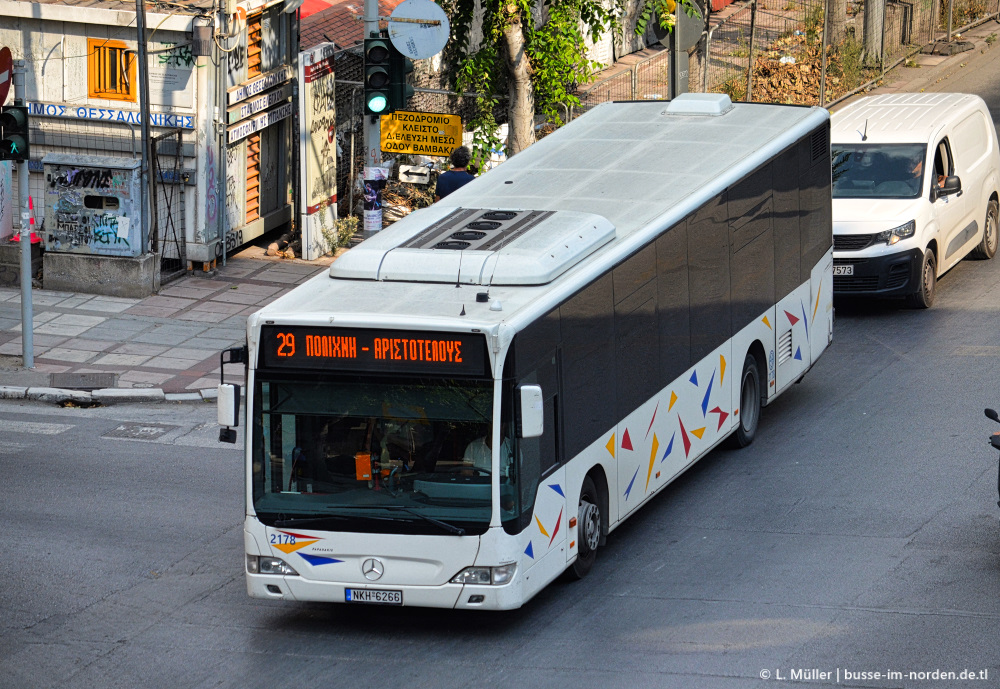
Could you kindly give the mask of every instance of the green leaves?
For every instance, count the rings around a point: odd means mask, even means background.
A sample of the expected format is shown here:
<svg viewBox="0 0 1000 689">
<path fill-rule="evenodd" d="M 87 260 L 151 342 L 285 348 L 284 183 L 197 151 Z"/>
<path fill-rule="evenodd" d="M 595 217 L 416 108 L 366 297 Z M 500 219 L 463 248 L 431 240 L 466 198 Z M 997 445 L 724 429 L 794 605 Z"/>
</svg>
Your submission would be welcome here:
<svg viewBox="0 0 1000 689">
<path fill-rule="evenodd" d="M 597 41 L 607 31 L 615 27 L 614 14 L 598 0 L 482 0 L 481 34 L 483 38 L 479 45 L 472 45 L 475 0 L 441 0 L 440 4 L 449 15 L 452 28 L 452 39 L 445 51 L 445 63 L 450 66 L 456 89 L 462 92 L 470 91 L 480 94 L 477 98 L 478 112 L 468 123 L 474 134 L 474 158 L 479 162 L 499 145 L 496 114 L 512 83 L 507 65 L 505 31 L 512 27 L 523 32 L 525 53 L 530 65 L 531 90 L 534 94 L 534 112 L 543 113 L 547 120 L 562 124 L 561 109 L 580 102 L 572 92 L 576 85 L 589 79 L 601 64 L 586 57 L 586 39 Z M 535 17 L 542 17 L 536 25 Z"/>
</svg>

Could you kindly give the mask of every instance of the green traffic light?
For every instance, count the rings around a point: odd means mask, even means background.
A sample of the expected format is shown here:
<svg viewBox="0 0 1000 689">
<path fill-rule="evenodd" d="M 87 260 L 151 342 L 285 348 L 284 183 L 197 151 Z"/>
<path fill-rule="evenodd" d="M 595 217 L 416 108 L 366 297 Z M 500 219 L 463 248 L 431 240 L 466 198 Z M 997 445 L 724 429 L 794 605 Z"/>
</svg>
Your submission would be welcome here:
<svg viewBox="0 0 1000 689">
<path fill-rule="evenodd" d="M 385 95 L 381 94 L 374 94 L 368 101 L 368 107 L 369 111 L 376 114 L 385 111 L 388 106 L 388 101 Z"/>
</svg>

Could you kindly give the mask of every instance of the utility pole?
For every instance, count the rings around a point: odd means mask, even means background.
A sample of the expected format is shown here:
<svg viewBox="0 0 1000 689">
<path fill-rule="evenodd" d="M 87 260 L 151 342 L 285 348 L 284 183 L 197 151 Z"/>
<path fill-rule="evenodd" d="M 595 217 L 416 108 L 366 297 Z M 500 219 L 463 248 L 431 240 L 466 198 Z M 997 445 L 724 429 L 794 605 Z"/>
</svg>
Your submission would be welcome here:
<svg viewBox="0 0 1000 689">
<path fill-rule="evenodd" d="M 139 99 L 142 147 L 142 176 L 141 187 L 142 227 L 141 234 L 144 247 L 148 251 L 151 247 L 151 240 L 149 229 L 152 225 L 150 195 L 151 168 L 153 164 L 150 153 L 151 147 L 149 101 L 150 103 L 147 47 L 146 20 L 144 0 L 136 0 L 137 28 L 137 46 Z M 154 274 L 159 270 L 154 266 Z"/>
<path fill-rule="evenodd" d="M 374 170 L 381 165 L 380 136 L 380 116 L 364 113 L 364 136 L 365 156 L 363 180 L 371 182 L 371 186 L 376 194 L 375 204 L 377 209 L 366 209 L 363 214 L 363 236 L 367 238 L 373 235 L 381 229 L 382 218 L 381 201 L 381 187 L 384 182 L 376 181 L 376 176 L 380 180 L 384 180 L 383 174 Z M 379 33 L 378 0 L 364 0 L 364 38 L 377 37 Z"/>
<path fill-rule="evenodd" d="M 34 369 L 33 352 L 33 316 L 31 272 L 31 229 L 29 205 L 29 174 L 27 161 L 17 161 L 19 197 L 18 206 L 21 210 L 19 219 L 20 269 L 22 337 L 22 364 L 24 368 Z M 14 105 L 21 106 L 26 105 L 25 80 L 25 60 L 14 60 L 13 71 Z"/>
</svg>

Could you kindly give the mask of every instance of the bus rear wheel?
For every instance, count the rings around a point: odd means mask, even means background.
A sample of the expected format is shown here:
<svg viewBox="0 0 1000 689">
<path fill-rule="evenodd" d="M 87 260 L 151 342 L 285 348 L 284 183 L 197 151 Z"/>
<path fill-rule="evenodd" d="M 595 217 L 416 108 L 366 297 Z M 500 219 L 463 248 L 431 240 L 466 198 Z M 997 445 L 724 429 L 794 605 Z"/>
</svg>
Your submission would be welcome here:
<svg viewBox="0 0 1000 689">
<path fill-rule="evenodd" d="M 759 370 L 757 361 L 753 354 L 748 351 L 740 380 L 740 407 L 738 424 L 734 433 L 730 436 L 729 445 L 734 448 L 742 448 L 751 444 L 755 436 L 759 421 L 761 409 L 761 386 Z"/>
<path fill-rule="evenodd" d="M 600 503 L 596 487 L 592 479 L 588 476 L 583 480 L 578 506 L 578 525 L 577 529 L 578 551 L 578 556 L 567 572 L 574 579 L 581 579 L 589 573 L 596 559 L 596 554 L 601 535 L 601 524 Z"/>
</svg>

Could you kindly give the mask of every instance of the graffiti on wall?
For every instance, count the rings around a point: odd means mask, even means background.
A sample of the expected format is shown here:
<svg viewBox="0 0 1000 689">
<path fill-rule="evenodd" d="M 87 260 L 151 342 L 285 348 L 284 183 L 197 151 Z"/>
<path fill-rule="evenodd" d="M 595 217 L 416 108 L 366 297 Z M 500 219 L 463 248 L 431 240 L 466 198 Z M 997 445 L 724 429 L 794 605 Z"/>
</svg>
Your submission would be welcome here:
<svg viewBox="0 0 1000 689">
<path fill-rule="evenodd" d="M 216 219 L 218 202 L 217 181 L 217 173 L 215 159 L 215 151 L 213 146 L 209 144 L 206 149 L 207 168 L 206 175 L 206 186 L 207 192 L 206 196 L 207 204 L 206 216 L 208 225 L 213 225 Z"/>
<path fill-rule="evenodd" d="M 14 190 L 12 182 L 12 163 L 8 162 L 0 162 L 0 239 L 4 239 L 13 234 L 13 224 Z"/>
<path fill-rule="evenodd" d="M 226 148 L 226 192 L 225 199 L 228 230 L 239 228 L 245 224 L 245 215 L 243 211 L 243 200 L 245 193 L 244 187 L 246 171 L 243 162 L 243 145 Z"/>
<path fill-rule="evenodd" d="M 185 67 L 189 68 L 195 63 L 195 58 L 191 50 L 191 44 L 174 45 L 170 43 L 164 43 L 165 47 L 173 45 L 167 52 L 156 53 L 157 64 L 163 67 Z"/>
<path fill-rule="evenodd" d="M 45 165 L 47 188 L 45 247 L 47 251 L 97 254 L 115 256 L 136 256 L 142 252 L 139 216 L 139 170 L 114 169 L 110 167 L 59 165 Z"/>
</svg>

